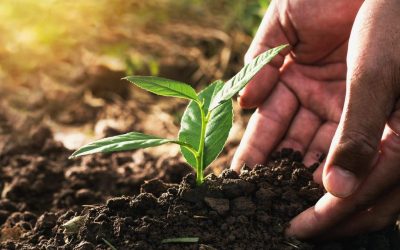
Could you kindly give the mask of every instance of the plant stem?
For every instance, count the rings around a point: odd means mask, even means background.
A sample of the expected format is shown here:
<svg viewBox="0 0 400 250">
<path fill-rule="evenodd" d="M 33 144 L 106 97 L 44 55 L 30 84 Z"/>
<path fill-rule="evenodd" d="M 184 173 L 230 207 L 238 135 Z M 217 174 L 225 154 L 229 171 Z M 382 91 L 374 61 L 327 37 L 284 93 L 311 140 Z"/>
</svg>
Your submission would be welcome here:
<svg viewBox="0 0 400 250">
<path fill-rule="evenodd" d="M 209 119 L 210 114 L 209 111 L 206 117 L 204 110 L 203 109 L 204 105 L 202 104 L 200 105 L 199 105 L 201 117 L 201 131 L 200 138 L 199 147 L 196 158 L 196 182 L 199 186 L 203 181 L 204 177 L 204 153 L 205 137 L 207 124 Z"/>
</svg>

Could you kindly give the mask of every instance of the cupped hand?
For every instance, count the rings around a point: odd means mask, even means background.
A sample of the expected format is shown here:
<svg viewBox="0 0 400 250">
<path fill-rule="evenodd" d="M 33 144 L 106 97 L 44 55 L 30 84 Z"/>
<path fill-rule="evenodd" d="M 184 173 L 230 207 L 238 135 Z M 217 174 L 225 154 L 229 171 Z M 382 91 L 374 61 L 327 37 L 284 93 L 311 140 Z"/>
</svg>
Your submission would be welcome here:
<svg viewBox="0 0 400 250">
<path fill-rule="evenodd" d="M 290 44 L 291 48 L 283 53 L 259 73 L 240 94 L 239 103 L 244 108 L 259 107 L 251 118 L 243 138 L 233 159 L 231 167 L 238 171 L 244 163 L 251 166 L 257 163 L 264 163 L 272 151 L 284 147 L 293 148 L 305 153 L 305 164 L 311 164 L 316 162 L 321 154 L 326 154 L 340 118 L 345 94 L 346 60 L 345 60 L 349 36 L 354 19 L 362 1 L 348 1 L 344 0 L 327 2 L 323 0 L 281 0 L 272 1 L 253 42 L 245 58 L 247 62 L 263 51 L 282 44 Z"/>
<path fill-rule="evenodd" d="M 395 222 L 400 212 L 400 42 L 400 2 L 395 0 L 365 1 L 358 14 L 352 30 L 349 45 L 346 99 L 343 112 L 323 170 L 323 184 L 329 193 L 322 197 L 315 206 L 305 211 L 293 220 L 288 230 L 288 234 L 303 238 L 308 238 L 317 236 L 332 237 L 347 236 L 369 231 L 379 230 L 390 224 Z"/>
</svg>

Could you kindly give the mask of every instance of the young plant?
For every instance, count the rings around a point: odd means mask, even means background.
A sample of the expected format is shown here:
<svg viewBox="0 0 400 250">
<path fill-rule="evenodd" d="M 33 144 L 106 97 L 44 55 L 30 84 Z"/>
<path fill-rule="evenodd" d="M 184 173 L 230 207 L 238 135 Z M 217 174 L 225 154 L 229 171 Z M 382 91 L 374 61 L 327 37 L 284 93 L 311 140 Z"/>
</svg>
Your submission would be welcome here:
<svg viewBox="0 0 400 250">
<path fill-rule="evenodd" d="M 235 76 L 225 83 L 220 80 L 215 81 L 206 88 L 197 94 L 191 86 L 177 81 L 151 76 L 129 76 L 124 78 L 139 87 L 158 95 L 182 98 L 191 100 L 185 111 L 182 118 L 178 139 L 168 139 L 136 132 L 132 132 L 125 134 L 102 139 L 83 146 L 72 154 L 70 158 L 101 152 L 105 153 L 131 150 L 141 148 L 153 147 L 168 143 L 174 143 L 180 145 L 181 151 L 184 157 L 187 161 L 195 170 L 197 175 L 196 180 L 199 185 L 203 182 L 205 168 L 212 163 L 223 149 L 233 122 L 233 116 L 232 97 L 242 89 L 254 76 L 259 70 L 273 59 L 287 45 L 283 45 L 267 51 L 259 55 L 250 63 L 244 66 Z"/>
</svg>

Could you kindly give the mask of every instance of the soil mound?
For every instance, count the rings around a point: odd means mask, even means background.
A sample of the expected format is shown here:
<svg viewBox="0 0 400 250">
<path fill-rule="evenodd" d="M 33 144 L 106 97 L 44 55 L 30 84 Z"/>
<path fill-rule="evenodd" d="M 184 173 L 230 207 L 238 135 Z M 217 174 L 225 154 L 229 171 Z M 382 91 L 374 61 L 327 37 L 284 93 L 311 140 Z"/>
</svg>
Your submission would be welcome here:
<svg viewBox="0 0 400 250">
<path fill-rule="evenodd" d="M 26 212 L 8 219 L 2 232 L 20 234 L 20 239 L 3 241 L 0 245 L 1 249 L 108 249 L 188 249 L 343 249 L 397 249 L 398 233 L 394 227 L 383 231 L 341 241 L 317 245 L 303 242 L 284 236 L 284 230 L 291 218 L 314 204 L 323 193 L 322 189 L 312 181 L 312 169 L 305 168 L 298 153 L 286 150 L 278 155 L 265 166 L 258 165 L 251 169 L 244 167 L 240 175 L 230 170 L 226 170 L 219 176 L 209 175 L 201 186 L 196 186 L 194 174 L 187 175 L 180 184 L 166 184 L 157 178 L 142 185 L 140 194 L 132 197 L 125 196 L 108 199 L 105 205 L 87 206 L 80 212 L 69 211 L 65 213 L 44 213 L 38 218 Z"/>
</svg>

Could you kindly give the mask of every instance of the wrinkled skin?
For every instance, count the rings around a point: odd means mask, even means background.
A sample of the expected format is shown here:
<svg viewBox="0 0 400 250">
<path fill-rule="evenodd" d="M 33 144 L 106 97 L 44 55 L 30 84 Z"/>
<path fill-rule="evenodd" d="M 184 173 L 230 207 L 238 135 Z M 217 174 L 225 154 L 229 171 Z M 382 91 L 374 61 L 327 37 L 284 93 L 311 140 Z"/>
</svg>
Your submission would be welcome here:
<svg viewBox="0 0 400 250">
<path fill-rule="evenodd" d="M 322 235 L 329 237 L 347 236 L 363 232 L 381 229 L 395 220 L 400 210 L 400 101 L 400 27 L 400 2 L 395 0 L 377 1 L 364 1 L 282 0 L 273 1 L 245 58 L 248 62 L 258 54 L 277 45 L 288 43 L 292 46 L 262 70 L 240 94 L 239 103 L 244 108 L 258 107 L 250 120 L 243 139 L 233 159 L 232 168 L 238 170 L 244 162 L 250 165 L 264 162 L 272 151 L 285 147 L 295 148 L 305 154 L 304 163 L 309 165 L 316 161 L 321 153 L 329 155 L 314 174 L 316 181 L 322 183 L 329 192 L 314 206 L 293 219 L 286 233 L 302 238 L 310 238 Z"/>
<path fill-rule="evenodd" d="M 245 58 L 247 62 L 263 51 L 281 44 L 290 44 L 293 48 L 284 52 L 281 58 L 276 58 L 273 63 L 265 67 L 240 94 L 239 103 L 244 108 L 258 107 L 249 124 L 244 137 L 232 163 L 232 168 L 239 169 L 244 162 L 250 165 L 265 162 L 267 157 L 274 149 L 284 147 L 292 147 L 305 153 L 305 164 L 315 163 L 321 153 L 327 153 L 329 145 L 338 124 L 344 100 L 346 69 L 346 56 L 348 40 L 353 22 L 361 1 L 353 1 L 350 5 L 346 0 L 336 1 L 328 9 L 325 1 L 321 0 L 303 1 L 273 1 Z M 341 17 L 336 14 L 343 13 Z"/>
</svg>

